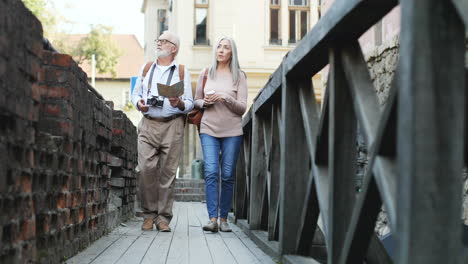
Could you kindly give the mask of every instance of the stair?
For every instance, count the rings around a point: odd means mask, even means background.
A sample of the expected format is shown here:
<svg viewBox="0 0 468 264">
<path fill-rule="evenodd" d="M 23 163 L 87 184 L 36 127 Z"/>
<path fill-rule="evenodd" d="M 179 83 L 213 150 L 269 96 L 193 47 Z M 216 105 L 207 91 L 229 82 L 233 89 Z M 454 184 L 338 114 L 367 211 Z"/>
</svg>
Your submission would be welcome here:
<svg viewBox="0 0 468 264">
<path fill-rule="evenodd" d="M 188 179 L 180 178 L 176 180 L 175 184 L 174 197 L 175 201 L 179 201 L 190 202 L 188 201 L 197 202 L 206 202 L 205 193 L 205 183 L 203 179 Z"/>
</svg>

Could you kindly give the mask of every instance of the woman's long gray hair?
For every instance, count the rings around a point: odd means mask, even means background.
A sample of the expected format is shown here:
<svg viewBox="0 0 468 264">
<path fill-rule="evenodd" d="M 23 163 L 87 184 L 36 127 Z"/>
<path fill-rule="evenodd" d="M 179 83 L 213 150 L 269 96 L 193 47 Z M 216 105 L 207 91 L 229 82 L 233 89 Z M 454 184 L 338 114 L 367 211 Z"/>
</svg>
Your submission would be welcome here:
<svg viewBox="0 0 468 264">
<path fill-rule="evenodd" d="M 239 64 L 237 49 L 235 42 L 232 38 L 228 37 L 222 37 L 217 43 L 217 44 L 214 48 L 214 56 L 212 65 L 209 71 L 209 78 L 211 79 L 215 79 L 216 77 L 216 70 L 218 66 L 217 55 L 217 50 L 219 45 L 222 40 L 227 40 L 230 42 L 232 54 L 231 52 L 230 69 L 232 76 L 234 85 L 237 85 L 240 79 L 241 70 Z"/>
</svg>

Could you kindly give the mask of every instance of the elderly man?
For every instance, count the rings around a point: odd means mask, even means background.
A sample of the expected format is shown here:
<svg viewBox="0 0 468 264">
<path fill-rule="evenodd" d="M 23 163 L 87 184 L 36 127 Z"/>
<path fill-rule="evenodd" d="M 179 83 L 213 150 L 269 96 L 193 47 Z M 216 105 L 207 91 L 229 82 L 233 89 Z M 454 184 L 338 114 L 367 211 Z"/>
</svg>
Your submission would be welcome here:
<svg viewBox="0 0 468 264">
<path fill-rule="evenodd" d="M 152 230 L 155 223 L 158 230 L 165 232 L 171 232 L 169 225 L 172 218 L 173 197 L 175 177 L 183 142 L 185 119 L 185 114 L 193 108 L 193 101 L 189 71 L 182 65 L 178 64 L 175 59 L 179 49 L 179 38 L 173 33 L 166 31 L 156 40 L 157 48 L 157 59 L 153 62 L 148 63 L 141 68 L 132 96 L 132 102 L 144 116 L 138 126 L 138 167 L 140 171 L 138 175 L 139 194 L 144 220 L 141 230 Z M 180 97 L 167 98 L 159 95 L 157 83 L 172 85 L 183 80 L 184 86 L 184 94 Z"/>
</svg>

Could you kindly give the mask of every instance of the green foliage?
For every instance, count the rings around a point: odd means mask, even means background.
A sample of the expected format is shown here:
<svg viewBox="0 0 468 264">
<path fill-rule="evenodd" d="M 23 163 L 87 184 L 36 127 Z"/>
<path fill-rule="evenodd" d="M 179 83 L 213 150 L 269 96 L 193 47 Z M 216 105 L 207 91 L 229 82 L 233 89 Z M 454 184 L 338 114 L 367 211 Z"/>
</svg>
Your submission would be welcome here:
<svg viewBox="0 0 468 264">
<path fill-rule="evenodd" d="M 50 8 L 49 2 L 46 0 L 22 0 L 25 5 L 39 20 L 43 26 L 44 34 L 45 38 L 50 38 L 50 36 L 55 29 L 57 24 L 57 20 L 58 16 L 54 15 Z"/>
<path fill-rule="evenodd" d="M 91 64 L 91 56 L 94 54 L 96 58 L 96 68 L 99 73 L 103 73 L 110 72 L 114 78 L 116 75 L 116 68 L 119 57 L 123 54 L 112 40 L 112 29 L 113 28 L 101 25 L 96 26 L 91 28 L 90 33 L 78 43 L 78 45 L 71 51 L 71 55 L 76 59 L 78 64 L 80 64 L 87 60 Z"/>
<path fill-rule="evenodd" d="M 112 40 L 112 28 L 103 25 L 99 25 L 92 27 L 90 33 L 78 43 L 71 43 L 68 39 L 69 34 L 58 29 L 58 24 L 63 24 L 70 23 L 55 10 L 51 2 L 47 0 L 22 0 L 26 7 L 30 9 L 33 14 L 41 21 L 44 31 L 44 35 L 53 45 L 58 51 L 72 55 L 79 65 L 86 61 L 91 65 L 91 56 L 94 54 L 96 58 L 96 68 L 99 73 L 111 73 L 114 78 L 116 75 L 116 68 L 118 60 L 122 53 Z"/>
</svg>

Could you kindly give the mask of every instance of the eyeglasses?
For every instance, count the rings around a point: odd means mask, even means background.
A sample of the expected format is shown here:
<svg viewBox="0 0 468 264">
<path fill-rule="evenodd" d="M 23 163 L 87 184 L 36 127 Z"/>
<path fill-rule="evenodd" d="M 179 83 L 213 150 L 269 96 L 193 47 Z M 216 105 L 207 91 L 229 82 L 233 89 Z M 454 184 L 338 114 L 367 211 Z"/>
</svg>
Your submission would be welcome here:
<svg viewBox="0 0 468 264">
<path fill-rule="evenodd" d="M 176 46 L 176 44 L 166 39 L 157 39 L 156 38 L 155 43 L 159 45 L 159 44 L 163 45 L 167 43 L 174 44 L 172 45 Z"/>
</svg>

